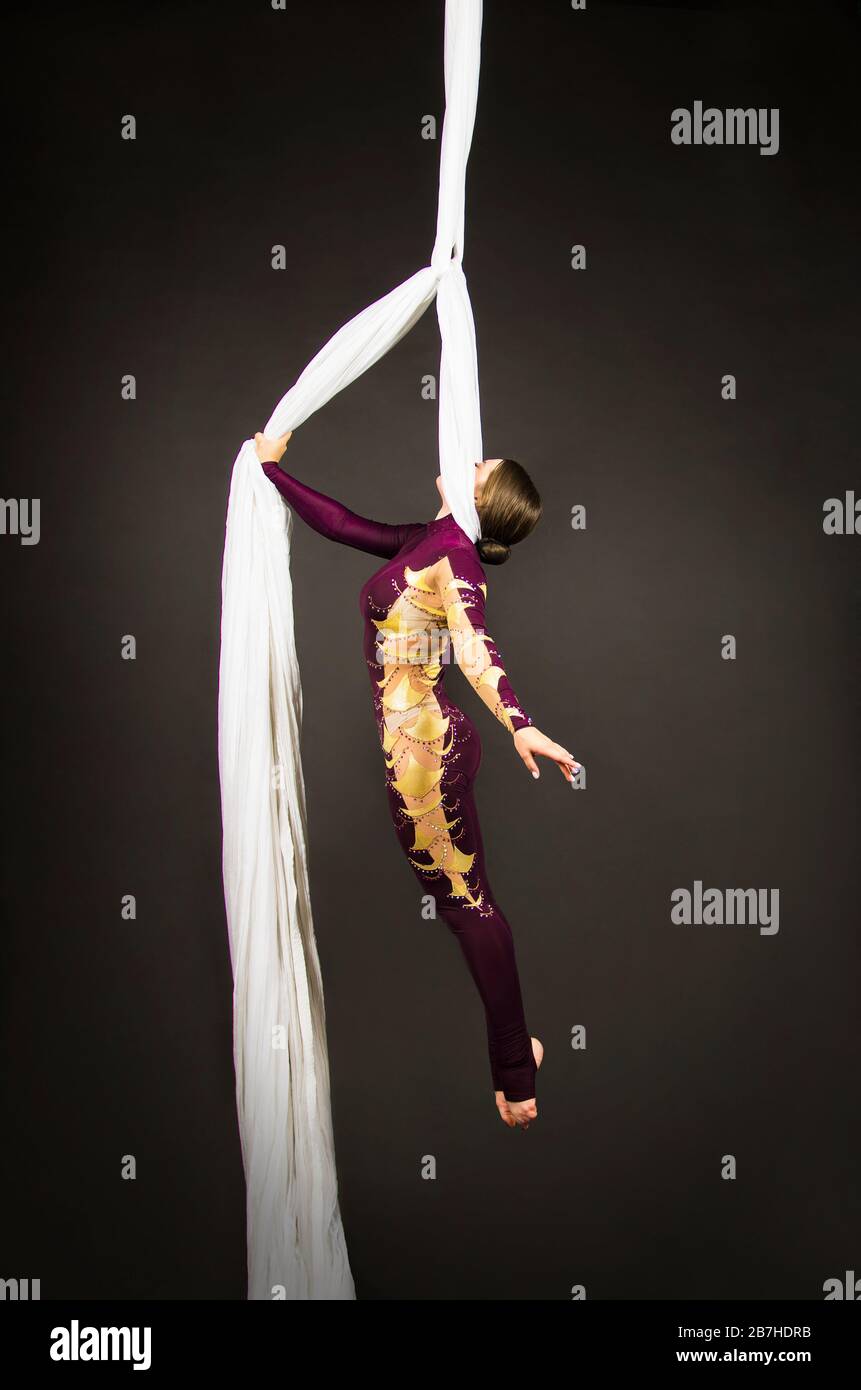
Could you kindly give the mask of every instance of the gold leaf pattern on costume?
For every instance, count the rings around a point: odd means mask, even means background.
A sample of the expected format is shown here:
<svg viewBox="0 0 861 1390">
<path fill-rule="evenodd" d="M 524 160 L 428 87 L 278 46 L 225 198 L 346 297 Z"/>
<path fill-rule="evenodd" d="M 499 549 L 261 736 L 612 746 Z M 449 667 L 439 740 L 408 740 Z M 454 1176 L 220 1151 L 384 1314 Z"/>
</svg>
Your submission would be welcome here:
<svg viewBox="0 0 861 1390">
<path fill-rule="evenodd" d="M 450 851 L 446 858 L 446 869 L 461 874 L 467 874 L 471 869 L 475 859 L 475 852 L 466 854 L 461 851 L 453 844 Z"/>
<path fill-rule="evenodd" d="M 373 619 L 374 624 L 378 631 L 382 633 L 400 636 L 409 631 L 409 627 L 402 622 L 402 613 L 393 609 L 389 613 L 384 620 Z"/>
<path fill-rule="evenodd" d="M 422 799 L 437 785 L 442 776 L 442 766 L 438 767 L 434 770 L 418 762 L 411 753 L 407 755 L 407 767 L 392 784 L 402 794 L 415 799 Z"/>
<path fill-rule="evenodd" d="M 430 856 L 431 860 L 430 864 L 422 864 L 411 858 L 410 861 L 414 867 L 424 872 L 438 871 L 442 865 L 445 855 L 445 849 L 443 845 L 427 852 Z"/>
<path fill-rule="evenodd" d="M 432 607 L 411 596 L 410 601 L 411 606 L 433 617 L 444 618 L 444 611 L 440 606 Z"/>
<path fill-rule="evenodd" d="M 412 847 L 413 852 L 425 851 L 443 831 L 453 828 L 457 821 L 448 822 L 444 817 L 441 826 L 432 822 L 427 825 L 417 824 L 414 827 L 415 838 Z"/>
<path fill-rule="evenodd" d="M 451 892 L 453 896 L 460 897 L 465 897 L 471 906 L 479 907 L 483 900 L 483 895 L 479 893 L 477 899 L 471 894 L 464 881 L 461 879 L 456 882 L 452 879 L 452 885 Z"/>
<path fill-rule="evenodd" d="M 506 675 L 504 671 L 501 667 L 490 666 L 483 671 L 479 679 L 479 684 L 485 684 L 497 690 L 500 679 Z"/>
<path fill-rule="evenodd" d="M 390 710 L 402 711 L 412 708 L 422 703 L 426 696 L 426 692 L 422 690 L 415 690 L 410 681 L 410 671 L 408 667 L 403 676 L 395 685 L 393 690 L 387 690 L 383 696 L 383 705 Z"/>
<path fill-rule="evenodd" d="M 448 730 L 450 722 L 450 716 L 442 717 L 427 705 L 423 705 L 415 721 L 409 728 L 409 736 L 421 742 L 431 742 L 443 737 Z"/>
<path fill-rule="evenodd" d="M 381 706 L 380 730 L 389 786 L 400 798 L 399 813 L 413 825 L 410 861 L 419 874 L 447 878 L 449 895 L 461 905 L 487 913 L 482 892 L 471 887 L 470 876 L 478 872 L 476 852 L 463 844 L 464 828 L 459 814 L 457 790 L 447 813 L 445 769 L 450 758 L 457 768 L 462 736 L 459 721 L 444 713 L 436 692 L 444 664 L 438 654 L 450 640 L 460 669 L 496 718 L 513 733 L 512 718 L 528 719 L 518 707 L 493 639 L 483 629 L 484 601 L 488 592 L 475 557 L 457 548 L 423 569 L 402 568 L 402 582 L 392 579 L 393 600 L 381 617 L 373 620 L 377 633 L 377 659 L 384 669 L 378 682 Z"/>
<path fill-rule="evenodd" d="M 403 572 L 407 585 L 422 592 L 432 595 L 436 595 L 436 588 L 426 579 L 429 567 L 416 571 L 407 566 Z"/>
<path fill-rule="evenodd" d="M 442 802 L 442 796 L 439 792 L 427 806 L 416 808 L 403 807 L 403 814 L 415 818 L 419 818 L 423 817 L 437 808 Z"/>
</svg>

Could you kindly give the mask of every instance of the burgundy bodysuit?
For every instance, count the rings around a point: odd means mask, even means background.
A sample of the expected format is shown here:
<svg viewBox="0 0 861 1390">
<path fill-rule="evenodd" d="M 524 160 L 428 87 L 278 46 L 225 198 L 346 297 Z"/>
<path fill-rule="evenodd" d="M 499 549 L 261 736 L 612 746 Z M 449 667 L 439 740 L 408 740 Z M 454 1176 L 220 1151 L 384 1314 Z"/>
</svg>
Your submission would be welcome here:
<svg viewBox="0 0 861 1390">
<path fill-rule="evenodd" d="M 473 723 L 448 697 L 443 677 L 452 654 L 482 700 L 511 734 L 532 723 L 509 684 L 497 646 L 484 628 L 486 578 L 475 545 L 449 514 L 428 523 L 389 525 L 359 517 L 333 499 L 305 485 L 273 463 L 263 463 L 264 471 L 297 515 L 323 536 L 383 558 L 385 562 L 365 583 L 359 596 L 365 631 L 364 645 L 379 736 L 385 759 L 387 793 L 395 832 L 425 895 L 432 897 L 436 913 L 457 937 L 484 1004 L 493 1084 L 510 1102 L 534 1098 L 536 1066 L 525 1020 L 511 930 L 493 895 L 486 872 L 473 786 L 482 756 L 479 735 Z"/>
</svg>

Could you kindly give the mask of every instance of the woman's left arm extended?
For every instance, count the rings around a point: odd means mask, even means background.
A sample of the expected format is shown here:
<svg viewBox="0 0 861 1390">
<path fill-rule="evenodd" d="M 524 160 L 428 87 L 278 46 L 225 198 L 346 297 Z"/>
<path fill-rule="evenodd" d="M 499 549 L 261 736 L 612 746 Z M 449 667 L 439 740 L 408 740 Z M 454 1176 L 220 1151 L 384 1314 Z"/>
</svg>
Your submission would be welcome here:
<svg viewBox="0 0 861 1390">
<path fill-rule="evenodd" d="M 294 512 L 308 525 L 326 538 L 383 558 L 392 558 L 413 536 L 423 529 L 421 523 L 409 523 L 400 526 L 374 521 L 356 514 L 335 499 L 314 489 L 280 468 L 279 463 L 292 433 L 288 432 L 279 438 L 267 438 L 261 433 L 255 434 L 255 448 L 264 472 Z"/>
<path fill-rule="evenodd" d="M 458 550 L 441 560 L 438 572 L 438 585 L 455 656 L 459 666 L 482 700 L 494 715 L 512 735 L 517 752 L 534 778 L 540 776 L 534 757 L 543 755 L 556 763 L 566 780 L 572 783 L 580 765 L 568 750 L 547 737 L 537 729 L 512 688 L 497 644 L 486 628 L 485 609 L 487 585 L 477 557 L 474 561 L 467 551 Z"/>
</svg>

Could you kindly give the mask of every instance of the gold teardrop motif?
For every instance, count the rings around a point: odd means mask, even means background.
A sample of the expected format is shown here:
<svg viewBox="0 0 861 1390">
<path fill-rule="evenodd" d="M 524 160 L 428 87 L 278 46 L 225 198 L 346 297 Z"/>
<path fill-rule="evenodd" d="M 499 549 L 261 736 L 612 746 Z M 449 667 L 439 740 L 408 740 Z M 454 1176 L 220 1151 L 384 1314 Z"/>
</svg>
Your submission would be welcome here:
<svg viewBox="0 0 861 1390">
<path fill-rule="evenodd" d="M 393 787 L 403 795 L 416 799 L 420 799 L 426 796 L 438 783 L 442 775 L 442 768 L 432 769 L 424 766 L 415 759 L 411 753 L 408 756 L 407 767 L 398 779 L 392 783 Z"/>
<path fill-rule="evenodd" d="M 439 869 L 442 863 L 444 856 L 444 847 L 431 854 L 431 864 L 421 864 L 411 858 L 410 861 L 415 867 L 425 872 L 431 872 Z"/>
<path fill-rule="evenodd" d="M 411 685 L 409 677 L 410 673 L 406 672 L 397 683 L 392 691 L 387 690 L 382 699 L 384 707 L 398 711 L 405 711 L 421 703 L 426 698 L 426 691 L 416 689 Z"/>
<path fill-rule="evenodd" d="M 375 627 L 382 633 L 394 635 L 400 635 L 409 630 L 409 623 L 404 623 L 401 610 L 393 607 L 384 620 L 373 619 Z"/>
<path fill-rule="evenodd" d="M 428 567 L 421 570 L 414 570 L 406 566 L 403 572 L 405 581 L 410 587 L 432 595 L 436 592 L 432 585 L 428 584 L 425 578 Z"/>
<path fill-rule="evenodd" d="M 506 675 L 502 667 L 492 666 L 485 669 L 482 674 L 478 683 L 480 685 L 488 685 L 494 689 L 498 689 L 499 680 Z"/>
<path fill-rule="evenodd" d="M 441 717 L 426 706 L 420 710 L 413 723 L 406 731 L 410 737 L 422 742 L 429 742 L 434 741 L 444 736 L 448 729 L 450 721 L 450 716 Z"/>
<path fill-rule="evenodd" d="M 452 843 L 446 861 L 446 872 L 465 873 L 469 873 L 475 860 L 475 853 L 469 854 L 465 854 Z"/>
<path fill-rule="evenodd" d="M 427 850 L 432 843 L 442 832 L 441 828 L 435 825 L 425 825 L 418 822 L 414 825 L 415 839 L 411 848 L 413 852 L 419 852 Z"/>
<path fill-rule="evenodd" d="M 413 852 L 426 851 L 434 840 L 452 828 L 458 822 L 454 821 L 449 822 L 444 819 L 442 825 L 432 823 L 428 825 L 424 825 L 417 822 L 414 827 L 415 841 L 411 848 Z"/>
</svg>

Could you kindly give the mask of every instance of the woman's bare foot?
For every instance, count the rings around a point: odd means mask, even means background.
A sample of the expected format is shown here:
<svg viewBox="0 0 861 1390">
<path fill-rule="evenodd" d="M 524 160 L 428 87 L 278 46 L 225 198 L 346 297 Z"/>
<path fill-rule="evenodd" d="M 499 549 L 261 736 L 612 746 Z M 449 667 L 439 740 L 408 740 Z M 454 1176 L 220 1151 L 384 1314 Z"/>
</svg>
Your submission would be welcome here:
<svg viewBox="0 0 861 1390">
<path fill-rule="evenodd" d="M 503 1091 L 495 1091 L 495 1101 L 501 1118 L 508 1127 L 520 1127 L 524 1129 L 528 1128 L 529 1122 L 537 1118 L 537 1106 L 534 1098 L 525 1101 L 515 1102 L 507 1102 Z M 536 1066 L 540 1068 L 544 1053 L 543 1044 L 534 1036 L 531 1040 Z"/>
</svg>

